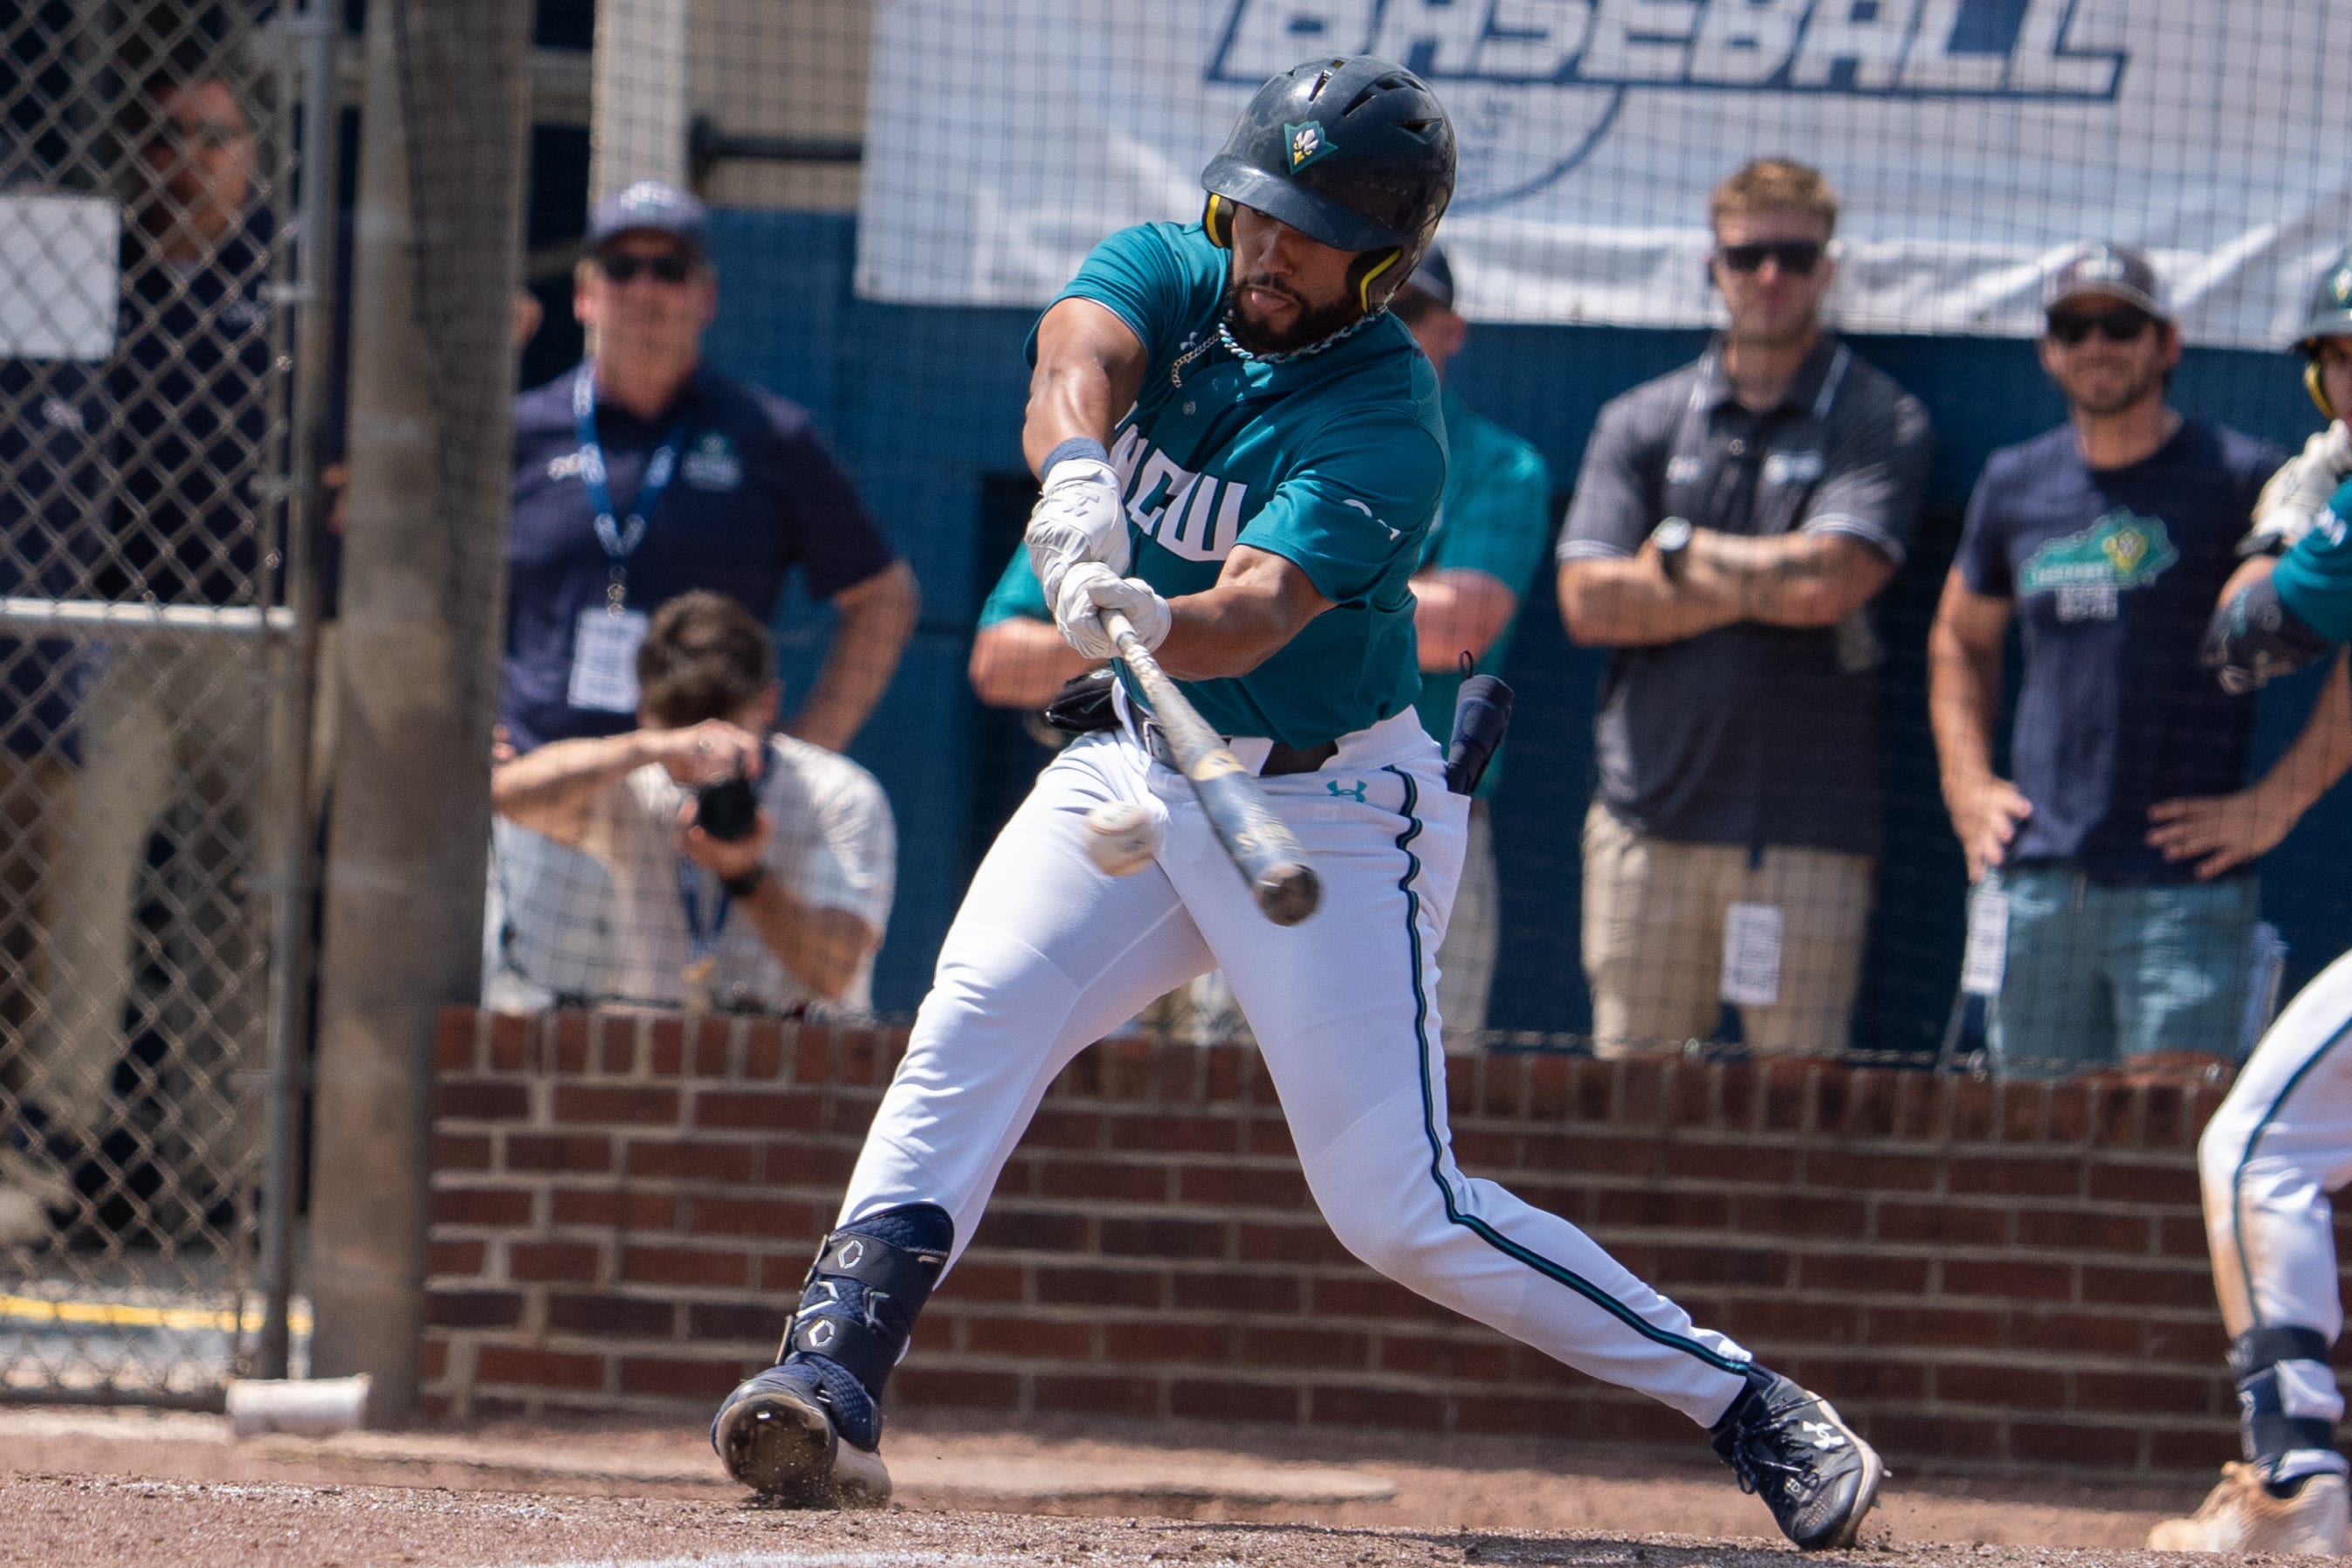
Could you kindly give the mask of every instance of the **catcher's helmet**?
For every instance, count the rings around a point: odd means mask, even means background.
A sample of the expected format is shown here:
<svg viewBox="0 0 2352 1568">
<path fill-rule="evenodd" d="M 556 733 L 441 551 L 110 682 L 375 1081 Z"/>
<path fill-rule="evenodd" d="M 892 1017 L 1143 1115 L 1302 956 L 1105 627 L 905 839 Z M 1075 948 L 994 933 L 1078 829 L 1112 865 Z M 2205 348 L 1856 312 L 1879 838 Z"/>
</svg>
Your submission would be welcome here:
<svg viewBox="0 0 2352 1568">
<path fill-rule="evenodd" d="M 1202 221 L 1212 240 L 1230 246 L 1232 205 L 1246 205 L 1336 249 L 1366 253 L 1350 272 L 1360 305 L 1368 311 L 1384 304 L 1425 251 L 1453 192 L 1456 147 L 1450 121 L 1432 90 L 1409 70 L 1375 57 L 1313 59 L 1272 79 L 1256 93 L 1202 178 L 1209 195 Z"/>
<path fill-rule="evenodd" d="M 2352 337 L 2352 248 L 2348 248 L 2334 261 L 2315 285 L 2295 348 L 2306 357 L 2305 384 L 2313 399 L 2326 417 L 2334 420 L 2342 411 L 2336 409 L 2328 399 L 2318 370 L 2317 353 L 2322 339 Z"/>
</svg>

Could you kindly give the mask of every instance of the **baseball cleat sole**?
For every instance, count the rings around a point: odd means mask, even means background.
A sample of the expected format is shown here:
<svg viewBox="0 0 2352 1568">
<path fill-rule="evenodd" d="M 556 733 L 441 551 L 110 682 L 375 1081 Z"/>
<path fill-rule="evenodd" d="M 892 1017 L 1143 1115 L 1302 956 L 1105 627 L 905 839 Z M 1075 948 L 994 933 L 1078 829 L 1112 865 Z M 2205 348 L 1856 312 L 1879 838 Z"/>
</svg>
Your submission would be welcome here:
<svg viewBox="0 0 2352 1568">
<path fill-rule="evenodd" d="M 887 1502 L 891 1481 L 880 1457 L 841 1441 L 824 1408 L 791 1389 L 771 1389 L 751 1395 L 730 1406 L 718 1419 L 715 1446 L 729 1474 L 767 1500 L 792 1507 L 872 1507 Z"/>
</svg>

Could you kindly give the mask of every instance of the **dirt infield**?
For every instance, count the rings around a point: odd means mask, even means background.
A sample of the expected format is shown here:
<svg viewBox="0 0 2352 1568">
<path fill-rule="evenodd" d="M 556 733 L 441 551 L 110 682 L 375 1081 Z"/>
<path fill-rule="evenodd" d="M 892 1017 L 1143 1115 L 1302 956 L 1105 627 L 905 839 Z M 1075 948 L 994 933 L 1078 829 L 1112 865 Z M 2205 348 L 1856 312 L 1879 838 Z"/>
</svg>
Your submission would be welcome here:
<svg viewBox="0 0 2352 1568">
<path fill-rule="evenodd" d="M 933 1426 L 894 1431 L 887 1447 L 901 1481 L 899 1504 L 885 1513 L 810 1515 L 755 1508 L 718 1473 L 697 1432 L 610 1426 L 232 1441 L 217 1418 L 0 1411 L 0 1562 L 68 1568 L 115 1563 L 359 1568 L 363 1564 L 706 1564 L 709 1568 L 883 1568 L 1034 1563 L 1379 1568 L 1420 1563 L 1621 1564 L 1675 1568 L 1790 1561 L 1760 1508 L 1712 1463 L 1661 1469 L 1569 1445 L 1488 1441 L 1420 1442 L 1365 1435 L 1093 1423 L 1010 1429 Z M 1950 1478 L 1895 1481 L 1853 1561 L 1913 1566 L 2168 1562 L 2131 1549 L 2155 1518 L 2196 1499 L 2158 1489 L 2045 1488 Z"/>
</svg>

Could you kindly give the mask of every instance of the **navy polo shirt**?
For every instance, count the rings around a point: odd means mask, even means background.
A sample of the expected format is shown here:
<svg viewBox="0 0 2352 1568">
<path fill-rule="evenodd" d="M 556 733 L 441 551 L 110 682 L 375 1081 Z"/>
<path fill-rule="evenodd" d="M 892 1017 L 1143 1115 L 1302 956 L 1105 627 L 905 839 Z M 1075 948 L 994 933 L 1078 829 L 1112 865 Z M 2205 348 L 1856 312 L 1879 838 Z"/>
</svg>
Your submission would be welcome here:
<svg viewBox="0 0 2352 1568">
<path fill-rule="evenodd" d="M 2024 665 L 2011 737 L 2011 780 L 2032 805 L 2006 858 L 2012 865 L 2069 861 L 2102 885 L 2136 887 L 2192 881 L 2193 861 L 2168 862 L 2145 841 L 2151 805 L 2177 797 L 2224 795 L 2246 783 L 2254 700 L 2227 694 L 2199 662 L 2201 638 L 2263 484 L 2287 456 L 2281 448 L 2214 424 L 2188 420 L 2147 458 L 2117 469 L 2091 469 L 2069 425 L 1991 456 L 1972 495 L 1955 567 L 1978 595 L 2015 600 Z"/>
<path fill-rule="evenodd" d="M 121 476 L 114 553 L 93 584 L 100 598 L 218 605 L 256 603 L 268 585 L 260 580 L 263 525 L 253 483 L 265 470 L 271 411 L 271 311 L 266 299 L 275 222 L 268 209 L 255 207 L 197 262 L 183 266 L 147 252 L 136 239 L 125 260 L 119 346 L 110 377 L 121 427 Z"/>
<path fill-rule="evenodd" d="M 595 416 L 614 507 L 626 519 L 654 454 L 683 416 L 688 422 L 679 467 L 626 565 L 626 607 L 649 616 L 670 597 L 698 588 L 733 596 L 763 624 L 772 623 L 788 572 L 797 565 L 811 596 L 824 600 L 887 569 L 897 557 L 803 409 L 780 395 L 699 369 L 676 405 L 650 422 L 599 397 Z M 635 727 L 633 714 L 572 708 L 567 700 L 580 612 L 605 604 L 611 563 L 596 535 L 589 493 L 582 477 L 572 398 L 576 369 L 520 395 L 514 409 L 514 475 L 508 548 L 509 597 L 499 717 L 519 750 L 560 739 L 619 733 Z"/>
</svg>

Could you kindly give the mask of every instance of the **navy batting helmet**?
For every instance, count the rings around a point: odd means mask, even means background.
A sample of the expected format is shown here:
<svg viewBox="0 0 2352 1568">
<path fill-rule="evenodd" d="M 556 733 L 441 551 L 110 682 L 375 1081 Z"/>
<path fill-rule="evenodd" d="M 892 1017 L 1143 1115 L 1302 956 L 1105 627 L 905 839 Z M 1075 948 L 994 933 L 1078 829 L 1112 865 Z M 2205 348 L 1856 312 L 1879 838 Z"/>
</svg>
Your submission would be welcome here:
<svg viewBox="0 0 2352 1568">
<path fill-rule="evenodd" d="M 1450 121 L 1432 90 L 1408 69 L 1375 57 L 1310 60 L 1268 80 L 1244 110 L 1222 152 L 1204 170 L 1202 182 L 1210 193 L 1202 221 L 1212 240 L 1230 246 L 1232 205 L 1248 205 L 1334 248 L 1365 253 L 1350 273 L 1360 303 L 1367 311 L 1385 303 L 1427 247 L 1453 192 L 1456 147 Z"/>
<path fill-rule="evenodd" d="M 2318 347 L 2324 339 L 2352 337 L 2352 248 L 2348 248 L 2334 261 L 2315 285 L 2295 348 L 2306 357 L 2305 384 L 2315 405 L 2332 420 L 2339 415 L 2326 394 L 2317 362 Z"/>
</svg>

